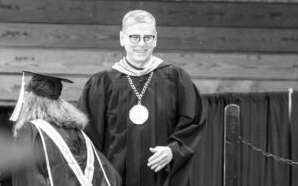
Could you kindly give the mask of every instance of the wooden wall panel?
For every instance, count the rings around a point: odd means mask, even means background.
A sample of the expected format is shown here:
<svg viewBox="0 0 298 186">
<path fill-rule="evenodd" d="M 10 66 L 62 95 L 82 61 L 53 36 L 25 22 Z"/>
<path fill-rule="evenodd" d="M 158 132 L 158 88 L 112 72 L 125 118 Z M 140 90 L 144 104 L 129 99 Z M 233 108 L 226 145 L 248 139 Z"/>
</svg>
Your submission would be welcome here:
<svg viewBox="0 0 298 186">
<path fill-rule="evenodd" d="M 1 83 L 0 90 L 0 106 L 2 101 L 2 103 L 10 104 L 14 104 L 16 101 L 18 97 L 21 83 L 21 75 L 0 75 L 0 85 Z M 65 76 L 67 78 L 71 78 L 74 82 L 74 84 L 69 84 L 65 83 L 64 86 L 63 92 L 61 96 L 63 98 L 69 101 L 73 101 L 77 100 L 84 85 L 87 78 L 80 78 Z M 31 78 L 26 78 L 26 83 L 29 79 Z"/>
<path fill-rule="evenodd" d="M 148 9 L 158 18 L 158 47 L 155 54 L 169 62 L 182 67 L 189 72 L 202 94 L 229 92 L 253 92 L 286 91 L 291 87 L 298 91 L 298 3 L 291 3 L 280 0 L 267 0 L 261 0 L 257 3 L 252 0 L 240 0 L 206 1 L 202 0 L 164 1 L 134 1 L 120 0 L 116 1 L 80 0 L 1 0 L 0 6 L 0 105 L 13 105 L 19 93 L 20 79 L 20 73 L 23 69 L 65 76 L 74 80 L 75 84 L 66 86 L 62 96 L 70 101 L 76 101 L 87 78 L 95 72 L 111 68 L 112 64 L 123 56 L 118 37 L 122 17 L 126 11 L 136 8 Z"/>
<path fill-rule="evenodd" d="M 45 24 L 22 24 L 0 23 L 0 47 L 15 47 L 24 46 L 28 47 L 53 48 L 115 48 L 120 49 L 119 36 L 120 26 L 85 25 Z"/>
<path fill-rule="evenodd" d="M 238 80 L 226 80 L 216 79 L 212 80 L 208 79 L 193 79 L 201 94 L 221 93 L 226 92 L 257 92 L 280 91 L 287 91 L 291 87 L 298 90 L 298 82 L 292 81 L 264 81 L 244 80 L 246 81 Z M 0 105 L 14 105 L 18 96 L 21 82 L 21 75 L 0 75 Z M 78 77 L 74 76 L 64 76 L 71 79 L 74 81 L 74 84 L 69 84 L 65 83 L 64 86 L 63 93 L 61 97 L 69 101 L 75 102 L 79 97 L 81 93 L 83 87 L 87 79 L 87 78 Z"/>
<path fill-rule="evenodd" d="M 249 80 L 223 80 L 219 79 L 215 80 L 208 80 L 200 79 L 198 80 L 194 79 L 195 82 L 197 86 L 201 93 L 206 94 L 220 93 L 231 92 L 238 92 L 242 93 L 257 92 L 283 92 L 288 91 L 289 88 L 293 88 L 294 90 L 298 90 L 298 82 L 296 81 L 273 81 L 267 80 L 269 81 Z"/>
<path fill-rule="evenodd" d="M 253 3 L 249 2 L 245 3 L 223 2 L 198 2 L 174 1 L 170 2 L 162 1 L 102 1 L 78 0 L 74 1 L 66 0 L 2 0 L 0 3 L 0 22 L 23 22 L 40 23 L 85 24 L 112 25 L 120 25 L 123 15 L 129 10 L 137 8 L 141 9 L 145 9 L 152 12 L 156 16 L 159 25 L 168 26 L 216 26 L 251 27 L 298 28 L 298 4 L 274 3 Z"/>
<path fill-rule="evenodd" d="M 13 49 L 0 49 L 0 73 L 11 74 L 15 74 L 19 73 L 23 70 L 36 71 L 44 73 L 46 72 L 54 74 L 73 74 L 81 76 L 89 75 L 98 71 L 106 70 L 112 66 L 113 62 L 117 61 L 121 58 L 122 54 L 118 51 L 100 50 L 76 50 L 44 49 L 32 49 L 17 48 Z"/>
<path fill-rule="evenodd" d="M 275 80 L 298 81 L 298 54 L 288 55 L 284 54 L 280 55 L 276 54 L 231 54 L 188 52 L 159 52 L 155 54 L 168 62 L 181 67 L 187 71 L 193 78 L 197 79 L 201 78 L 206 79 L 246 80 Z M 93 73 L 111 68 L 114 62 L 118 61 L 122 56 L 121 52 L 109 50 L 67 50 L 45 49 L 0 49 L 0 74 L 18 74 L 23 70 L 35 71 L 56 74 L 74 75 L 82 77 L 86 77 Z"/>
<path fill-rule="evenodd" d="M 255 52 L 298 53 L 298 29 L 270 29 L 248 28 L 224 28 L 202 27 L 173 27 L 160 27 L 158 30 L 158 50 L 191 51 L 236 52 Z M 115 49 L 120 50 L 119 37 L 119 26 L 75 25 L 41 24 L 26 24 L 0 23 L 0 47 L 21 47 L 58 48 L 80 48 Z"/>
</svg>

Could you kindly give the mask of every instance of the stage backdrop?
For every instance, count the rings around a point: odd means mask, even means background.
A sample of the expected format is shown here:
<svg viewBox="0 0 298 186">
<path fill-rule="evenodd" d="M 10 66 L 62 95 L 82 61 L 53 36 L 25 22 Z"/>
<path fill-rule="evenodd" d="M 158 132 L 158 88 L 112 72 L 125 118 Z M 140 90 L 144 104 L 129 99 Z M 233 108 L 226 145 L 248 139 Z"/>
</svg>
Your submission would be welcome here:
<svg viewBox="0 0 298 186">
<path fill-rule="evenodd" d="M 236 144 L 238 149 L 231 158 L 237 163 L 232 166 L 227 163 L 227 167 L 235 171 L 229 174 L 233 175 L 234 182 L 229 184 L 227 181 L 225 186 L 298 186 L 298 92 L 294 93 L 292 97 L 292 117 L 289 119 L 289 111 L 288 92 L 282 93 L 260 93 L 207 95 L 203 97 L 204 103 L 207 110 L 207 128 L 198 147 L 193 160 L 193 170 L 192 180 L 195 186 L 223 186 L 224 184 L 224 124 L 224 109 L 227 104 L 236 104 L 240 106 L 240 120 L 239 127 L 240 131 L 239 136 L 246 144 L 237 139 Z M 295 161 L 292 166 L 288 161 L 281 161 L 282 158 Z M 271 158 L 272 155 L 278 159 Z"/>
</svg>

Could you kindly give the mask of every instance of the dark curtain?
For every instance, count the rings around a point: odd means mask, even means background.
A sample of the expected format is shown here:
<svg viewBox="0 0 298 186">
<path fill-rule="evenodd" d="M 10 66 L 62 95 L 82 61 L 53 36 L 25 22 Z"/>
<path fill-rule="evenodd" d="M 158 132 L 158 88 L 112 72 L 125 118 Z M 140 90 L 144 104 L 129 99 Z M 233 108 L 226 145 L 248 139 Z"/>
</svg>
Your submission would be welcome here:
<svg viewBox="0 0 298 186">
<path fill-rule="evenodd" d="M 239 97 L 240 101 L 241 114 L 240 118 L 241 124 L 241 134 L 243 138 L 254 146 L 254 148 L 252 148 L 246 144 L 241 143 L 240 160 L 241 163 L 240 182 L 242 186 L 290 186 L 291 174 L 290 168 L 292 167 L 283 161 L 279 161 L 280 157 L 290 159 L 290 129 L 288 105 L 288 93 L 260 93 L 258 94 L 254 94 L 244 95 Z M 276 158 L 272 158 L 270 154 L 274 154 Z"/>
<path fill-rule="evenodd" d="M 13 109 L 12 107 L 7 106 L 3 106 L 1 107 L 0 108 L 0 135 L 4 135 L 12 138 L 12 124 L 9 120 L 9 117 Z M 11 186 L 11 178 L 9 174 L 5 172 L 6 173 L 0 172 L 0 186 Z M 0 153 L 5 150 L 6 149 L 0 149 Z"/>
<path fill-rule="evenodd" d="M 6 132 L 10 132 L 12 127 L 12 123 L 9 120 L 9 118 L 13 109 L 11 106 L 1 106 L 0 109 L 0 131 Z"/>
<path fill-rule="evenodd" d="M 197 148 L 197 151 L 192 161 L 193 164 L 192 183 L 197 186 L 218 186 L 223 185 L 223 181 L 224 143 L 223 139 L 224 129 L 224 107 L 229 104 L 236 104 L 240 106 L 240 136 L 245 141 L 239 142 L 240 147 L 239 156 L 235 154 L 235 158 L 239 157 L 240 171 L 238 174 L 239 186 L 298 186 L 298 165 L 289 165 L 285 159 L 292 159 L 298 162 L 298 93 L 294 91 L 293 98 L 292 117 L 290 121 L 289 115 L 288 92 L 282 93 L 255 93 L 208 95 L 203 95 L 203 101 L 206 114 L 207 126 L 203 137 Z M 271 153 L 275 155 L 275 159 L 271 157 Z"/>
<path fill-rule="evenodd" d="M 296 162 L 298 162 L 298 92 L 294 92 L 292 98 L 292 111 L 290 123 L 291 129 L 291 158 Z M 291 168 L 292 172 L 292 177 L 291 182 L 292 182 L 291 186 L 297 186 L 298 184 L 298 163 L 296 166 L 292 166 Z"/>
<path fill-rule="evenodd" d="M 193 169 L 191 177 L 192 185 L 199 186 L 222 186 L 223 152 L 223 126 L 222 122 L 224 118 L 224 112 L 225 101 L 224 96 L 214 95 L 204 95 L 202 98 L 204 111 L 203 116 L 206 116 L 206 127 L 204 133 L 198 146 L 195 154 L 192 160 Z"/>
<path fill-rule="evenodd" d="M 291 118 L 289 118 L 288 93 L 258 93 L 205 95 L 202 96 L 204 108 L 203 115 L 207 122 L 206 129 L 197 148 L 197 151 L 192 160 L 192 165 L 191 182 L 196 186 L 223 186 L 223 176 L 224 148 L 223 140 L 224 128 L 224 107 L 231 103 L 240 105 L 240 134 L 246 142 L 251 143 L 257 150 L 243 143 L 239 143 L 240 148 L 239 155 L 240 159 L 239 186 L 298 186 L 298 165 L 291 165 L 282 161 L 269 157 L 263 156 L 265 152 L 271 153 L 279 157 L 293 160 L 298 163 L 298 92 L 294 92 L 292 98 L 292 111 Z M 11 131 L 11 124 L 7 121 L 13 107 L 0 107 L 0 128 L 5 131 Z M 10 185 L 9 179 L 2 181 L 2 185 Z M 259 151 L 261 150 L 265 151 L 263 153 Z"/>
</svg>

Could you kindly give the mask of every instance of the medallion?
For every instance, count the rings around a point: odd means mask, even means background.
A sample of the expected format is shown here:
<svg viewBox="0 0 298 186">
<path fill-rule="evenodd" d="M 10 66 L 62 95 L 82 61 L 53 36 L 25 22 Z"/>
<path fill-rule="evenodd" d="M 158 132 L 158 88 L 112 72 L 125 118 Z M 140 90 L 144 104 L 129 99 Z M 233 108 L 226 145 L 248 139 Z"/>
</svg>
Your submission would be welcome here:
<svg viewBox="0 0 298 186">
<path fill-rule="evenodd" d="M 148 87 L 153 75 L 153 72 L 151 72 L 147 80 L 144 85 L 143 89 L 142 89 L 141 93 L 139 93 L 134 84 L 130 76 L 128 74 L 127 77 L 128 81 L 135 94 L 138 99 L 138 103 L 132 107 L 129 111 L 129 118 L 133 123 L 137 125 L 141 125 L 145 123 L 148 119 L 149 115 L 149 111 L 148 110 L 145 106 L 141 104 L 143 95 L 144 95 Z"/>
<path fill-rule="evenodd" d="M 145 123 L 148 119 L 149 115 L 148 109 L 144 106 L 140 104 L 136 104 L 138 105 L 134 105 L 129 111 L 129 118 L 133 123 L 137 125 L 141 125 Z"/>
</svg>

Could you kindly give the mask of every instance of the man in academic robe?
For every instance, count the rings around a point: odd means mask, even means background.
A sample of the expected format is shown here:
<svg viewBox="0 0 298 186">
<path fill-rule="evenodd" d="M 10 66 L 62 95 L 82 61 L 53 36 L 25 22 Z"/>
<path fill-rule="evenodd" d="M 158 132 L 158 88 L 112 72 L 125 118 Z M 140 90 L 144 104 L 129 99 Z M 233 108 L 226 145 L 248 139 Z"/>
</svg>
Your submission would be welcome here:
<svg viewBox="0 0 298 186">
<path fill-rule="evenodd" d="M 89 116 L 90 124 L 85 130 L 93 141 L 98 149 L 104 153 L 121 175 L 124 186 L 159 186 L 163 185 L 178 186 L 185 186 L 190 185 L 189 174 L 190 176 L 189 162 L 194 153 L 204 127 L 204 123 L 201 116 L 202 110 L 201 98 L 197 89 L 190 77 L 183 69 L 166 62 L 152 54 L 157 44 L 157 35 L 155 19 L 151 13 L 143 10 L 134 10 L 127 13 L 122 20 L 122 29 L 120 33 L 120 43 L 126 52 L 126 56 L 114 64 L 112 69 L 97 73 L 91 76 L 84 88 L 78 103 L 79 107 Z"/>
<path fill-rule="evenodd" d="M 121 179 L 118 173 L 102 154 L 95 149 L 91 141 L 82 130 L 86 125 L 88 120 L 84 113 L 83 113 L 69 103 L 60 98 L 62 87 L 62 82 L 73 83 L 70 80 L 38 73 L 28 72 L 24 72 L 21 91 L 18 102 L 12 115 L 11 120 L 16 122 L 14 128 L 15 144 L 23 150 L 28 150 L 22 153 L 18 147 L 16 152 L 27 155 L 23 157 L 14 156 L 10 159 L 15 163 L 7 165 L 12 172 L 12 179 L 13 186 L 77 186 L 81 185 L 86 186 L 121 186 Z M 25 75 L 33 76 L 27 86 L 24 84 Z"/>
</svg>

